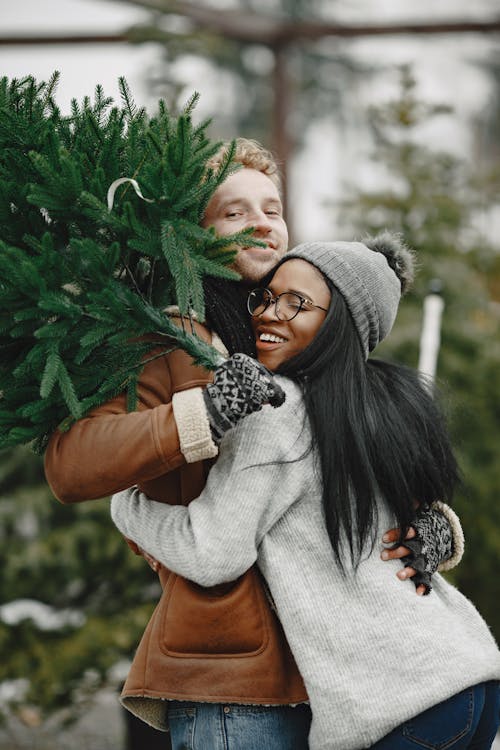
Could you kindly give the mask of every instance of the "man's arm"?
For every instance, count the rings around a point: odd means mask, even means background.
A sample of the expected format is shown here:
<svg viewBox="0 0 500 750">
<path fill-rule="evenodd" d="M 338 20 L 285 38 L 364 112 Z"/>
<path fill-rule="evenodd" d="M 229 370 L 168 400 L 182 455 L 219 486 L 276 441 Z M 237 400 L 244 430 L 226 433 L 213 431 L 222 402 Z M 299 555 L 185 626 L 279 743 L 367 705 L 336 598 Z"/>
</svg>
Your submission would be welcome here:
<svg viewBox="0 0 500 750">
<path fill-rule="evenodd" d="M 185 391 L 203 386 L 211 379 L 209 373 L 194 365 L 190 357 L 181 350 L 177 350 L 147 363 L 140 377 L 138 389 L 138 411 L 127 412 L 126 395 L 121 394 L 76 423 L 66 432 L 56 431 L 49 442 L 45 457 L 46 478 L 56 497 L 63 503 L 73 503 L 104 496 L 133 485 L 156 478 L 174 470 L 187 462 L 181 448 L 172 399 L 175 390 Z M 208 422 L 206 431 L 210 438 Z"/>
<path fill-rule="evenodd" d="M 267 402 L 279 405 L 285 397 L 269 372 L 253 359 L 243 354 L 235 354 L 217 368 L 213 385 L 209 373 L 194 364 L 185 352 L 177 350 L 167 355 L 150 359 L 140 377 L 138 389 L 139 410 L 127 414 L 125 394 L 121 394 L 79 421 L 66 433 L 56 432 L 52 437 L 47 450 L 45 462 L 46 476 L 57 498 L 68 503 L 100 497 L 159 478 L 187 463 L 192 463 L 213 457 L 218 453 L 217 445 L 226 430 Z M 166 495 L 154 499 L 168 501 Z M 200 387 L 209 384 L 205 392 Z"/>
</svg>

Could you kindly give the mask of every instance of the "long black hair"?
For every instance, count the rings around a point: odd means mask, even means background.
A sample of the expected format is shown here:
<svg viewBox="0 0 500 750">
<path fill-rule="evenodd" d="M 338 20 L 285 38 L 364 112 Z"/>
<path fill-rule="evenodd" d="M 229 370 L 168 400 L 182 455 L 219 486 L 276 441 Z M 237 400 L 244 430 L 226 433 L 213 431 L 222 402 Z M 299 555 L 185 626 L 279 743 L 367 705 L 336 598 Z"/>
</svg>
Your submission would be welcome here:
<svg viewBox="0 0 500 750">
<path fill-rule="evenodd" d="M 203 282 L 205 301 L 205 316 L 208 327 L 216 332 L 231 355 L 237 352 L 242 352 L 251 356 L 256 357 L 255 339 L 246 305 L 246 293 L 242 288 L 241 282 L 214 277 L 205 277 Z"/>
<path fill-rule="evenodd" d="M 331 293 L 331 301 L 325 321 L 314 339 L 306 349 L 280 366 L 278 371 L 300 383 L 311 428 L 313 444 L 319 460 L 323 485 L 323 503 L 327 530 L 336 558 L 341 564 L 346 545 L 353 563 L 357 565 L 369 542 L 373 546 L 377 513 L 377 495 L 383 496 L 401 530 L 406 530 L 414 518 L 416 505 L 425 506 L 438 499 L 450 502 L 460 477 L 443 414 L 437 401 L 422 384 L 417 373 L 409 368 L 375 359 L 365 360 L 355 325 L 344 299 L 329 279 L 324 277 Z"/>
</svg>

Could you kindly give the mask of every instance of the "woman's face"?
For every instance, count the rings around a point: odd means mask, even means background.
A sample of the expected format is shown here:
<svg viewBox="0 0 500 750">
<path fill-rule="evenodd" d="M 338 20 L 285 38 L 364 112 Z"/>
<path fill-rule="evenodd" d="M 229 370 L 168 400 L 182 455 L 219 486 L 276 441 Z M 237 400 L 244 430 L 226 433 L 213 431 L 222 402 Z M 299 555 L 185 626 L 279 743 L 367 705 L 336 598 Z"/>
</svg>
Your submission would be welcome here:
<svg viewBox="0 0 500 750">
<path fill-rule="evenodd" d="M 273 303 L 258 317 L 252 318 L 252 324 L 255 335 L 258 360 L 271 371 L 275 371 L 281 364 L 303 351 L 315 337 L 325 318 L 330 302 L 330 292 L 320 272 L 308 262 L 302 259 L 295 258 L 285 262 L 280 266 L 267 286 L 274 298 L 285 292 L 294 292 L 308 301 L 291 321 L 280 320 L 276 315 L 276 307 Z M 323 310 L 313 306 L 313 304 L 325 309 Z"/>
</svg>

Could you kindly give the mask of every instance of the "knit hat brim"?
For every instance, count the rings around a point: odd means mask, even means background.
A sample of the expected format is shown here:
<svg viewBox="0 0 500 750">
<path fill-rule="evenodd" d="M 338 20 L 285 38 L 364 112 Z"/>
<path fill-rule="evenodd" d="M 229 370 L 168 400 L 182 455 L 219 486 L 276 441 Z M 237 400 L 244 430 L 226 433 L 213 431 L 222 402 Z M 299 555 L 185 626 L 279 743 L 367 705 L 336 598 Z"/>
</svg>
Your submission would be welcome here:
<svg viewBox="0 0 500 750">
<path fill-rule="evenodd" d="M 299 245 L 288 252 L 282 262 L 295 258 L 306 260 L 315 266 L 333 283 L 345 300 L 353 319 L 366 357 L 389 333 L 395 320 L 401 295 L 401 282 L 382 252 L 372 250 L 361 242 L 307 242 Z"/>
</svg>

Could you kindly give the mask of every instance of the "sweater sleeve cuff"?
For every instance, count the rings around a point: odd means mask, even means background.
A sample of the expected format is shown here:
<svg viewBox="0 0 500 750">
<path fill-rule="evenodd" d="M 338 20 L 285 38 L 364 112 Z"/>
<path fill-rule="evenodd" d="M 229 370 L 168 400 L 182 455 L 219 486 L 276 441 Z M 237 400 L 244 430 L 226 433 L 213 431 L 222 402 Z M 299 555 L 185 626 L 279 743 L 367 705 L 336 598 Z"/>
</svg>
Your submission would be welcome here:
<svg viewBox="0 0 500 750">
<path fill-rule="evenodd" d="M 458 565 L 462 558 L 464 553 L 464 536 L 462 527 L 458 516 L 448 505 L 440 501 L 435 501 L 431 506 L 443 514 L 448 521 L 452 530 L 453 540 L 452 546 L 453 548 L 452 556 L 438 565 L 438 572 L 445 572 L 450 570 Z"/>
<path fill-rule="evenodd" d="M 212 438 L 210 426 L 204 402 L 202 389 L 198 387 L 173 394 L 172 405 L 180 441 L 180 449 L 185 458 L 187 463 L 193 463 L 217 456 L 218 448 Z"/>
</svg>

